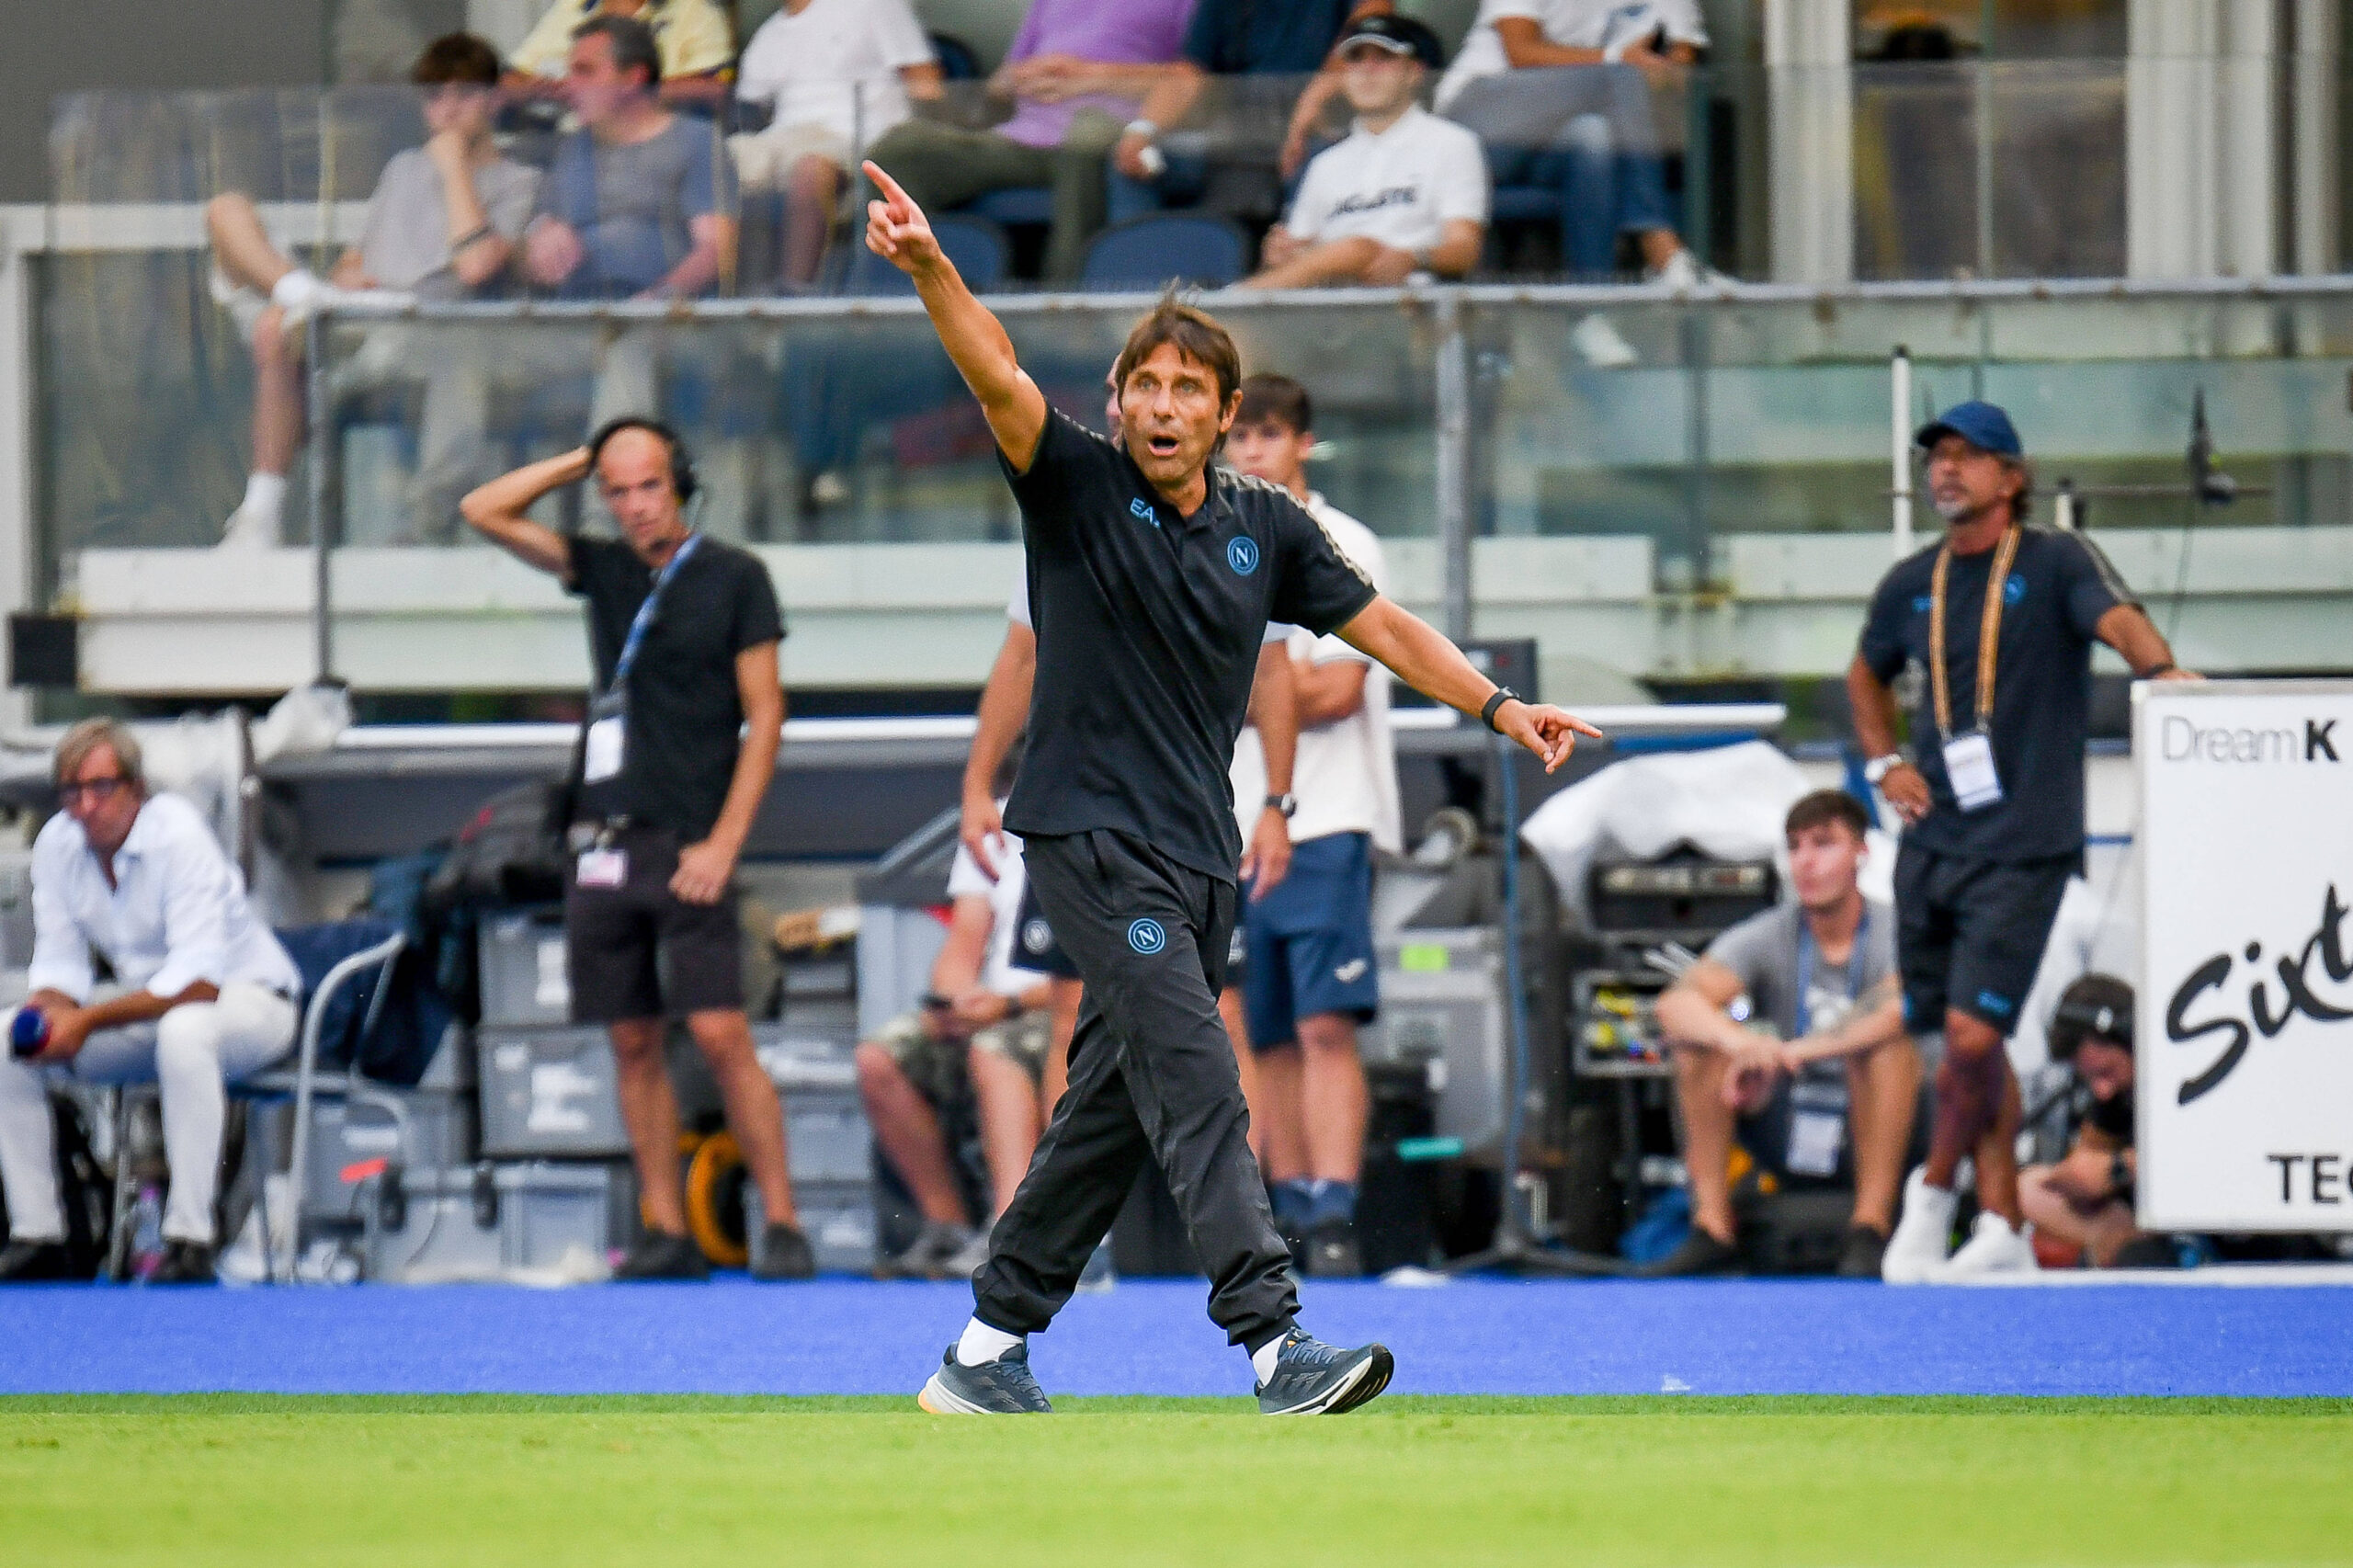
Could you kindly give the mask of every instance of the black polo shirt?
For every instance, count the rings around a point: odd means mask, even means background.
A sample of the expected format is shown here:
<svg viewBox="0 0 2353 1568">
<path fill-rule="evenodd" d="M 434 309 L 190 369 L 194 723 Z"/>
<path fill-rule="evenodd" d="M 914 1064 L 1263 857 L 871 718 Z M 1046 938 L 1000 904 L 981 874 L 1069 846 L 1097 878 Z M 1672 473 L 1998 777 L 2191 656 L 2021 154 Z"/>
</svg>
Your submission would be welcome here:
<svg viewBox="0 0 2353 1568">
<path fill-rule="evenodd" d="M 582 786 L 577 812 L 585 819 L 620 815 L 675 832 L 683 845 L 707 838 L 722 807 L 739 753 L 744 713 L 733 662 L 739 651 L 780 641 L 785 632 L 772 582 L 758 558 L 706 535 L 667 585 L 629 677 L 628 734 L 622 771 L 613 778 Z M 569 540 L 568 590 L 585 600 L 598 689 L 608 688 L 631 623 L 652 587 L 654 574 L 631 546 L 618 540 L 575 537 Z"/>
<path fill-rule="evenodd" d="M 1033 462 L 1022 474 L 999 454 L 1024 519 L 1029 591 L 1039 650 L 1027 752 L 1004 818 L 1013 832 L 1053 835 L 1107 828 L 1136 835 L 1186 866 L 1231 882 L 1242 855 L 1227 773 L 1269 619 L 1327 632 L 1353 619 L 1375 598 L 1375 590 L 1307 513 L 1280 488 L 1212 467 L 1207 500 L 1191 517 L 1180 517 L 1137 468 L 1127 449 L 1051 411 Z"/>
<path fill-rule="evenodd" d="M 1927 817 L 1906 831 L 1906 841 L 1941 854 L 1979 860 L 2014 862 L 2079 854 L 2085 839 L 2084 757 L 2088 727 L 2092 650 L 2097 622 L 2111 608 L 2137 602 L 2106 557 L 2083 535 L 2029 526 L 2024 532 L 2007 581 L 1989 733 L 2004 800 L 1974 812 L 1961 812 L 1946 774 L 1929 680 L 1923 678 L 1910 729 L 1913 750 L 1934 802 Z M 1930 650 L 1931 587 L 1940 540 L 1894 566 L 1877 587 L 1859 648 L 1864 662 L 1883 683 L 1915 663 L 1926 673 Z M 1948 583 L 1946 657 L 1955 732 L 1975 728 L 1978 650 L 1984 598 L 1995 551 L 1953 558 Z"/>
</svg>

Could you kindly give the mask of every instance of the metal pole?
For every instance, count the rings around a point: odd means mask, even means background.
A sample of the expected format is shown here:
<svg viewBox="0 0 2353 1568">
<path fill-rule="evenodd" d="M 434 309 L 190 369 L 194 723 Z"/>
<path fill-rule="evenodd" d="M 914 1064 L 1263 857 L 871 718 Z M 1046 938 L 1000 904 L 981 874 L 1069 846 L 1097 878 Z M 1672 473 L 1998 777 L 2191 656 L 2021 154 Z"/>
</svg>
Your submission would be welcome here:
<svg viewBox="0 0 2353 1568">
<path fill-rule="evenodd" d="M 1437 301 L 1437 319 L 1439 330 L 1436 372 L 1437 427 L 1436 474 L 1437 525 L 1442 550 L 1442 617 L 1447 635 L 1459 642 L 1472 636 L 1471 488 L 1471 383 L 1468 346 L 1461 301 L 1449 292 Z"/>
<path fill-rule="evenodd" d="M 1892 393 L 1892 540 L 1894 558 L 1901 562 L 1913 552 L 1914 483 L 1911 447 L 1912 363 L 1907 347 L 1899 344 L 1893 351 L 1891 368 Z"/>
<path fill-rule="evenodd" d="M 314 678 L 322 683 L 333 679 L 334 663 L 331 591 L 331 567 L 335 505 L 340 491 L 333 472 L 337 447 L 327 353 L 331 338 L 328 312 L 321 309 L 313 313 L 306 325 L 306 392 L 309 456 L 308 494 L 313 558 L 313 608 Z"/>
</svg>

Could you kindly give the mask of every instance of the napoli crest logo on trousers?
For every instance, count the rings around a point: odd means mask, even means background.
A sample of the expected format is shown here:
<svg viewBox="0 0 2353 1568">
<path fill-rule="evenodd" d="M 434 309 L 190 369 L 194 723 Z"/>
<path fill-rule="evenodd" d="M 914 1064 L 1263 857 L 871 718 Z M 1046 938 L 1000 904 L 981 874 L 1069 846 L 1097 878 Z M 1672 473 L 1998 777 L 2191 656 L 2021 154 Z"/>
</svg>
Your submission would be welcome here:
<svg viewBox="0 0 2353 1568">
<path fill-rule="evenodd" d="M 1151 956 L 1162 951 L 1167 940 L 1165 929 L 1157 920 L 1147 917 L 1134 920 L 1128 928 L 1127 940 L 1132 950 L 1141 955 Z"/>
</svg>

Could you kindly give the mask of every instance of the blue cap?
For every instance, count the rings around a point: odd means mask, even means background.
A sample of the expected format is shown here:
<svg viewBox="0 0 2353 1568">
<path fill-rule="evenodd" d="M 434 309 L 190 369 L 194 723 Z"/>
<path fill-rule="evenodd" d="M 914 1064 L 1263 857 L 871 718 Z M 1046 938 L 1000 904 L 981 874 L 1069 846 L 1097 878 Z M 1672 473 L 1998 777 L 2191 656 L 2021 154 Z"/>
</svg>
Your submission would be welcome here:
<svg viewBox="0 0 2353 1568">
<path fill-rule="evenodd" d="M 1930 448 L 1945 435 L 1956 435 L 1983 451 L 2013 459 L 2023 455 L 2022 443 L 2011 420 L 2003 409 L 1988 403 L 1973 400 L 1954 405 L 1939 418 L 1919 428 L 1914 439 L 1918 447 Z"/>
</svg>

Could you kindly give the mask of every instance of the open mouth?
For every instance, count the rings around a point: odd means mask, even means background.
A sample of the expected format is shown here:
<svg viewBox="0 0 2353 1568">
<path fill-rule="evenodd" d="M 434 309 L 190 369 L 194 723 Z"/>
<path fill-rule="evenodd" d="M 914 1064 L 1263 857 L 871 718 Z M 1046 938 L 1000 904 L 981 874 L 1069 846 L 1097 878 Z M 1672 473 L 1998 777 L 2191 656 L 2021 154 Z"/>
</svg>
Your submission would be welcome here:
<svg viewBox="0 0 2353 1568">
<path fill-rule="evenodd" d="M 1156 434 L 1146 437 L 1146 449 L 1156 457 L 1165 458 L 1175 456 L 1178 451 L 1180 443 L 1175 436 Z"/>
</svg>

